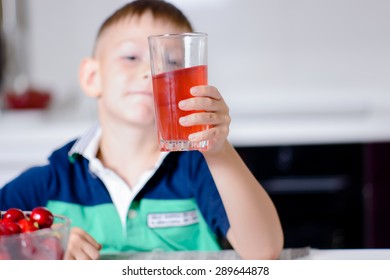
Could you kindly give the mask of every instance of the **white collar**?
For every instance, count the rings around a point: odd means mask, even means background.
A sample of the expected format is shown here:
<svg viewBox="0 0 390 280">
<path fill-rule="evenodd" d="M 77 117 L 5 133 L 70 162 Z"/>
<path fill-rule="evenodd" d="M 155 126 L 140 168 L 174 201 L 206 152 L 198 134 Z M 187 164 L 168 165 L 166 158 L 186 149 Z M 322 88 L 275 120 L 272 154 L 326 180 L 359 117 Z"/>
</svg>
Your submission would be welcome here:
<svg viewBox="0 0 390 280">
<path fill-rule="evenodd" d="M 136 184 L 130 188 L 124 180 L 113 171 L 104 167 L 100 160 L 96 157 L 102 132 L 100 127 L 98 124 L 94 124 L 87 132 L 76 141 L 69 152 L 69 156 L 72 158 L 76 155 L 81 155 L 89 161 L 89 165 L 90 171 L 94 173 L 104 184 L 109 193 L 112 200 L 116 208 L 124 230 L 126 229 L 126 222 L 131 203 L 135 197 L 148 181 L 155 173 L 162 163 L 165 158 L 169 153 L 167 152 L 161 152 L 160 156 L 153 167 L 142 174 Z"/>
</svg>

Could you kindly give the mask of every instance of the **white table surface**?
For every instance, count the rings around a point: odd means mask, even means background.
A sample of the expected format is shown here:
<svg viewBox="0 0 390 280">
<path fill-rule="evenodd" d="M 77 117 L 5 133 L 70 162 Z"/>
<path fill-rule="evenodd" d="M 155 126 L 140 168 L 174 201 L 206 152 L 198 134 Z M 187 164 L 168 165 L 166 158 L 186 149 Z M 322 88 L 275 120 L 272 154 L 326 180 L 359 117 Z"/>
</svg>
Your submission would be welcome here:
<svg viewBox="0 0 390 280">
<path fill-rule="evenodd" d="M 291 248 L 284 249 L 278 259 L 281 260 L 390 260 L 390 249 L 315 249 L 307 247 L 302 248 Z M 216 260 L 220 259 L 225 260 L 239 260 L 240 258 L 236 252 L 232 250 L 224 250 L 217 252 L 180 251 L 174 252 L 140 252 L 128 253 L 106 254 L 101 255 L 101 259 L 115 259 L 119 260 L 127 259 L 140 260 L 138 259 L 172 260 L 186 259 L 203 260 Z"/>
<path fill-rule="evenodd" d="M 317 249 L 311 249 L 309 255 L 302 259 L 323 260 L 390 260 L 390 249 L 330 249 L 326 250 L 322 249 L 321 250 Z"/>
</svg>

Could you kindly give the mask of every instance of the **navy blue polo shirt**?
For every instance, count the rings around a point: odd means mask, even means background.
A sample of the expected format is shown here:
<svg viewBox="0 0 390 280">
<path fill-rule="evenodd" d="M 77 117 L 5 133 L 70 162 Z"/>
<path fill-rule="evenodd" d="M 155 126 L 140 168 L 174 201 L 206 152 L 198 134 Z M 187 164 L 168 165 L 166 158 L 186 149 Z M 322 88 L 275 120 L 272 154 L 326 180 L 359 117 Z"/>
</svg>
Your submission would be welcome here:
<svg viewBox="0 0 390 280">
<path fill-rule="evenodd" d="M 219 194 L 205 160 L 202 154 L 197 151 L 169 153 L 154 174 L 146 183 L 131 202 L 125 225 L 122 223 L 108 191 L 101 179 L 89 169 L 89 161 L 79 154 L 69 158 L 68 154 L 75 142 L 74 140 L 51 154 L 47 165 L 30 168 L 0 189 L 0 210 L 17 207 L 27 211 L 37 206 L 47 206 L 53 213 L 65 215 L 71 218 L 72 224 L 85 230 L 103 245 L 102 252 L 131 251 L 144 251 L 161 250 L 165 251 L 180 250 L 220 250 L 218 240 L 225 237 L 229 226 L 227 216 Z"/>
</svg>

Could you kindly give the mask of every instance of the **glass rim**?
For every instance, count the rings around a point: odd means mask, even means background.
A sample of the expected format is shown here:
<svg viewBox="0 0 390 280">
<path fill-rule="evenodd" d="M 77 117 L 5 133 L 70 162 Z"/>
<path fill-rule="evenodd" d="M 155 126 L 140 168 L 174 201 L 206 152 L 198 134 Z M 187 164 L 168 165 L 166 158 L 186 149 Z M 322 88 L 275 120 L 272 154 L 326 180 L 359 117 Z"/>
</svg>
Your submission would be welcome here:
<svg viewBox="0 0 390 280">
<path fill-rule="evenodd" d="M 184 32 L 182 33 L 167 33 L 155 35 L 152 35 L 148 36 L 148 39 L 159 38 L 173 38 L 192 37 L 207 37 L 208 35 L 207 33 L 203 32 Z"/>
</svg>

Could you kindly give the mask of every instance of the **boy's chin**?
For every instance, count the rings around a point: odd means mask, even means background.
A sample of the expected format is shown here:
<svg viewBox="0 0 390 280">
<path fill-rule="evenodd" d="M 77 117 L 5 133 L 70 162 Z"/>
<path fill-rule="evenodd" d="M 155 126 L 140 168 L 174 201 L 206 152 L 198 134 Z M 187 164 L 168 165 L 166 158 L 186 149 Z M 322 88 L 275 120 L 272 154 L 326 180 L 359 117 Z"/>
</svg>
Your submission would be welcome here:
<svg viewBox="0 0 390 280">
<path fill-rule="evenodd" d="M 142 126 L 146 128 L 151 127 L 155 128 L 155 119 L 153 114 L 152 116 L 148 115 L 141 114 L 135 115 L 133 114 L 127 118 L 129 124 L 133 125 Z"/>
</svg>

